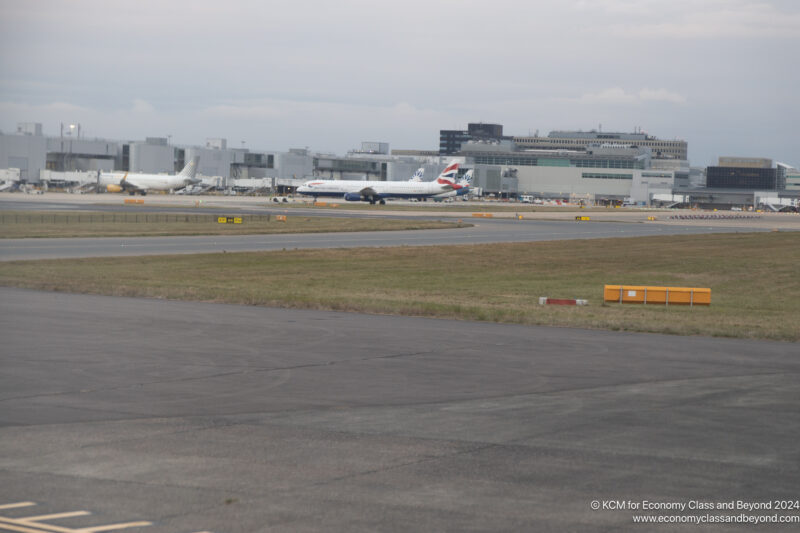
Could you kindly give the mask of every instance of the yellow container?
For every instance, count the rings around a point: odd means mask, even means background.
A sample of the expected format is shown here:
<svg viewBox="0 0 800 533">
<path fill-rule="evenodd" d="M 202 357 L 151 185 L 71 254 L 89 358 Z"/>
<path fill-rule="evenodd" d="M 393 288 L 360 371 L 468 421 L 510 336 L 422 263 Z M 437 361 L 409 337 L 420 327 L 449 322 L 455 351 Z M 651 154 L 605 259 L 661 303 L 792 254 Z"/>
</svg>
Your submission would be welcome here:
<svg viewBox="0 0 800 533">
<path fill-rule="evenodd" d="M 604 285 L 604 301 L 609 302 L 627 303 L 677 305 L 711 305 L 711 288 L 639 286 Z"/>
<path fill-rule="evenodd" d="M 588 216 L 576 216 L 575 219 L 577 221 L 590 221 L 590 217 Z"/>
</svg>

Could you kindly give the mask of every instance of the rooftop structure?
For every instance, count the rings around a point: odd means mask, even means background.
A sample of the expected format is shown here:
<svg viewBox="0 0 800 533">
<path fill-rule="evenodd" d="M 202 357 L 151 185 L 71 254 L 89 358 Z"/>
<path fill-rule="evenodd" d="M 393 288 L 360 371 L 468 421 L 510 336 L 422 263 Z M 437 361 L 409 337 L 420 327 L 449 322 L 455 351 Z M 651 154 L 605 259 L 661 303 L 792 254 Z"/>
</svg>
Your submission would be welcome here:
<svg viewBox="0 0 800 533">
<path fill-rule="evenodd" d="M 767 158 L 739 157 L 723 156 L 719 158 L 719 162 L 718 166 L 723 167 L 756 168 L 772 168 L 772 160 Z"/>
<path fill-rule="evenodd" d="M 499 124 L 469 123 L 467 131 L 461 130 L 440 130 L 440 142 L 439 153 L 442 155 L 449 155 L 458 153 L 461 149 L 462 144 L 472 141 L 496 141 L 511 140 L 511 137 L 503 136 L 503 126 Z"/>
<path fill-rule="evenodd" d="M 513 136 L 514 143 L 521 149 L 550 149 L 585 150 L 588 146 L 602 142 L 610 142 L 632 146 L 651 148 L 653 159 L 665 159 L 688 160 L 688 143 L 683 140 L 663 140 L 642 132 L 625 133 L 617 132 L 604 132 L 591 130 L 587 132 L 579 131 L 552 131 L 547 137 L 531 136 Z"/>
</svg>

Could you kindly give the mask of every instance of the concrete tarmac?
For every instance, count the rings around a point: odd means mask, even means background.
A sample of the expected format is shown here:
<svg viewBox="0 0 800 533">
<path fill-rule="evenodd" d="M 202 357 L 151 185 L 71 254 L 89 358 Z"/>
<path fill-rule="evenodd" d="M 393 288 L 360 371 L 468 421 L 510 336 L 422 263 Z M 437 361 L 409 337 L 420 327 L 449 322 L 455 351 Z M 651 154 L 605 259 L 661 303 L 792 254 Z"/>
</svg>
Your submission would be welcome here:
<svg viewBox="0 0 800 533">
<path fill-rule="evenodd" d="M 566 221 L 496 220 L 477 222 L 473 227 L 436 230 L 361 232 L 216 236 L 65 238 L 0 239 L 0 261 L 115 256 L 129 256 L 259 251 L 270 251 L 288 249 L 444 245 L 606 238 L 695 234 L 750 231 L 766 231 L 757 229 L 746 230 L 712 225 L 673 226 L 651 223 L 601 223 Z"/>
<path fill-rule="evenodd" d="M 79 528 L 148 522 L 151 526 L 127 530 L 152 532 L 365 531 L 673 531 L 677 529 L 719 531 L 790 530 L 771 525 L 634 525 L 632 510 L 602 509 L 608 501 L 705 502 L 796 500 L 800 486 L 800 348 L 797 344 L 522 326 L 51 293 L 2 288 L 0 292 L 0 529 L 23 526 L 25 517 L 86 510 L 90 515 L 44 519 L 52 527 Z M 647 514 L 689 516 L 706 511 L 653 511 Z M 748 514 L 790 515 L 798 511 L 761 511 Z M 31 506 L 1 507 L 16 501 Z"/>
</svg>

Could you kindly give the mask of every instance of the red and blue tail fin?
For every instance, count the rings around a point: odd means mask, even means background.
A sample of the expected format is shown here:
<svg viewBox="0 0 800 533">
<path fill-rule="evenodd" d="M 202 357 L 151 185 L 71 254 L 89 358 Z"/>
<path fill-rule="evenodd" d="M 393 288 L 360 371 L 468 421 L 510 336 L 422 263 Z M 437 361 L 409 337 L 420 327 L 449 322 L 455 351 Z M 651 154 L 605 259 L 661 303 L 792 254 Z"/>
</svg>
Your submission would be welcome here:
<svg viewBox="0 0 800 533">
<path fill-rule="evenodd" d="M 436 180 L 440 183 L 450 183 L 454 184 L 458 173 L 459 163 L 455 161 L 451 162 L 439 176 Z"/>
</svg>

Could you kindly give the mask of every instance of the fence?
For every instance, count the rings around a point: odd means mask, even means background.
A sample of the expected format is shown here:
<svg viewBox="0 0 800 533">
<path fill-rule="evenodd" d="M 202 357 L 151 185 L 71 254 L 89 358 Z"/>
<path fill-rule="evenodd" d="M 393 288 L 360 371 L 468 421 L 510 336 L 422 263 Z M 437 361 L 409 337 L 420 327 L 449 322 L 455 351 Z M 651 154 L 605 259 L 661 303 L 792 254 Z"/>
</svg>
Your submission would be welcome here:
<svg viewBox="0 0 800 533">
<path fill-rule="evenodd" d="M 27 225 L 36 224 L 68 225 L 73 224 L 104 224 L 113 223 L 136 224 L 157 223 L 166 224 L 173 223 L 216 224 L 220 214 L 174 214 L 152 213 L 40 213 L 36 214 L 26 213 L 2 213 L 0 217 L 0 224 L 4 225 L 17 224 L 23 224 Z M 241 215 L 237 217 L 242 219 L 242 223 L 253 222 L 267 222 L 271 221 L 271 215 Z"/>
</svg>

